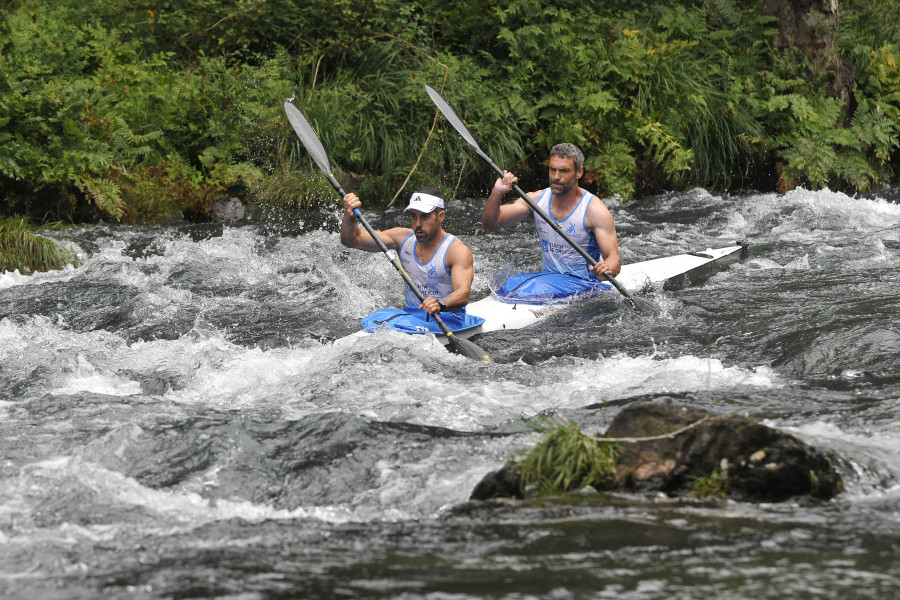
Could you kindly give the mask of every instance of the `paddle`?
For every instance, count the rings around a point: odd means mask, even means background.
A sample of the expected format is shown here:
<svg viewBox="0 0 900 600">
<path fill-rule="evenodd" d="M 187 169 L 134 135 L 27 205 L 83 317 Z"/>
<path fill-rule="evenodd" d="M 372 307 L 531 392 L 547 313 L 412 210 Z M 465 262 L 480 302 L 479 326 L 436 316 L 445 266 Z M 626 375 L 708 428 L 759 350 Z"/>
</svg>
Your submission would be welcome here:
<svg viewBox="0 0 900 600">
<path fill-rule="evenodd" d="M 503 176 L 503 171 L 481 149 L 461 119 L 447 101 L 435 90 L 425 84 L 428 94 L 438 108 L 458 132 L 475 151 L 498 175 Z M 544 211 L 518 186 L 514 184 L 513 189 L 529 206 L 533 210 L 590 264 L 595 266 L 598 262 L 591 256 L 567 234 L 562 230 L 561 226 Z M 629 293 L 615 278 L 603 273 L 604 278 L 614 286 L 625 298 L 633 308 L 639 312 L 649 314 L 658 314 L 660 311 L 659 307 L 649 300 L 636 298 Z"/>
<path fill-rule="evenodd" d="M 329 159 L 324 147 L 312 127 L 299 109 L 288 100 L 284 104 L 284 109 L 288 119 L 307 151 L 334 188 L 342 198 L 346 195 L 340 184 L 333 175 Z M 469 358 L 491 362 L 487 353 L 471 341 L 456 337 L 436 312 L 432 316 L 447 337 L 449 350 Z M 424 296 L 414 285 L 409 275 L 398 261 L 390 255 L 388 249 L 359 210 L 354 208 L 354 215 L 358 221 L 370 235 L 420 301 L 424 301 Z"/>
</svg>

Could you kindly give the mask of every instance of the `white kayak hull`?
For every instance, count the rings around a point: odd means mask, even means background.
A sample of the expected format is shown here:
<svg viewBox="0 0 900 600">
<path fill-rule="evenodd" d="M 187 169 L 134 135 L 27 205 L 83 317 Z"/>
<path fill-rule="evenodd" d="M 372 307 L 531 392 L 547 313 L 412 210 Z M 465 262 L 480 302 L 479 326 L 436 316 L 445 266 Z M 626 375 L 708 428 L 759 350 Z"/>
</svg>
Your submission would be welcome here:
<svg viewBox="0 0 900 600">
<path fill-rule="evenodd" d="M 748 248 L 744 243 L 731 246 L 676 255 L 623 265 L 620 273 L 616 278 L 629 292 L 636 293 L 660 285 L 667 291 L 699 283 L 717 271 L 748 256 Z M 468 314 L 483 318 L 485 323 L 477 327 L 453 333 L 461 339 L 492 331 L 525 328 L 563 309 L 569 304 L 564 301 L 553 304 L 531 304 L 503 302 L 495 294 L 470 303 L 467 307 Z M 437 340 L 447 344 L 446 335 L 436 335 Z M 369 334 L 361 331 L 351 335 L 355 337 Z M 608 294 L 620 294 L 614 288 Z"/>
<path fill-rule="evenodd" d="M 747 245 L 735 245 L 716 249 L 708 249 L 701 252 L 682 254 L 623 265 L 616 280 L 630 292 L 635 293 L 659 284 L 665 289 L 676 289 L 702 281 L 717 270 L 746 256 Z M 566 303 L 545 305 L 517 304 L 504 302 L 492 295 L 467 305 L 467 313 L 486 319 L 479 331 L 470 334 L 527 327 L 566 307 Z M 619 294 L 614 290 L 610 290 L 610 294 Z"/>
</svg>

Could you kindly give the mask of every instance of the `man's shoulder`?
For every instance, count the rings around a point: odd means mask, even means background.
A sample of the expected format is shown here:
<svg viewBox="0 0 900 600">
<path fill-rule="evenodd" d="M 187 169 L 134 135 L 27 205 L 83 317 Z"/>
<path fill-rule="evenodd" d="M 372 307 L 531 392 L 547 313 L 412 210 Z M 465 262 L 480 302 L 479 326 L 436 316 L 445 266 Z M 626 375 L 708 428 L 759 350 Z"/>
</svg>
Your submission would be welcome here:
<svg viewBox="0 0 900 600">
<path fill-rule="evenodd" d="M 463 258 L 467 256 L 472 257 L 472 252 L 469 246 L 458 236 L 454 236 L 454 238 L 449 245 L 447 251 L 448 260 L 457 257 Z"/>
<path fill-rule="evenodd" d="M 458 249 L 464 249 L 467 251 L 471 252 L 469 246 L 464 242 L 462 238 L 453 234 L 447 234 L 453 236 L 452 240 L 449 247 L 451 249 L 457 248 Z"/>
<path fill-rule="evenodd" d="M 594 194 L 589 191 L 585 190 L 584 193 L 584 197 L 589 201 L 588 210 L 597 210 L 605 212 L 609 212 L 605 202 L 602 198 Z"/>
<path fill-rule="evenodd" d="M 587 224 L 589 227 L 602 226 L 610 226 L 614 220 L 611 212 L 608 208 L 603 200 L 598 196 L 592 194 L 589 198 L 590 202 L 587 208 L 586 213 Z"/>
</svg>

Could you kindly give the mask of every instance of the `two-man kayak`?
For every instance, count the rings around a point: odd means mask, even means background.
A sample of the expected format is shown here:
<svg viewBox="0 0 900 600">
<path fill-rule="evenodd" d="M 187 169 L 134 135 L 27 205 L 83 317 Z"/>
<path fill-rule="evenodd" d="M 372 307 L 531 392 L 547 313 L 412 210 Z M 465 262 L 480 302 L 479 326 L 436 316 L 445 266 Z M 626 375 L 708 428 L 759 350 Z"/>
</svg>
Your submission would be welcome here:
<svg viewBox="0 0 900 600">
<path fill-rule="evenodd" d="M 663 287 L 682 284 L 686 280 L 698 278 L 714 265 L 730 262 L 746 255 L 746 246 L 740 243 L 735 246 L 624 265 L 616 278 L 603 274 L 603 281 L 588 281 L 577 276 L 558 273 L 538 273 L 522 274 L 507 278 L 503 286 L 489 296 L 450 313 L 416 314 L 415 308 L 381 309 L 362 320 L 363 331 L 348 336 L 366 335 L 385 328 L 411 334 L 434 335 L 452 351 L 473 359 L 491 362 L 487 353 L 466 338 L 482 332 L 526 327 L 571 303 L 575 299 L 596 296 L 614 288 L 639 312 L 658 313 L 658 308 L 653 303 L 633 296 L 628 290 L 660 283 Z M 290 98 L 284 102 L 285 113 L 301 142 L 334 189 L 345 201 L 348 196 L 333 175 L 329 157 L 311 124 Z M 389 259 L 416 298 L 424 303 L 426 299 L 402 264 L 391 256 L 387 246 L 357 207 L 351 213 L 382 253 Z M 441 111 L 472 147 L 494 170 L 503 175 L 503 171 L 481 151 L 474 139 L 449 105 L 435 90 L 426 85 L 429 95 Z M 517 186 L 512 186 L 537 215 L 591 265 L 596 265 L 596 258 L 590 255 Z"/>
<path fill-rule="evenodd" d="M 556 286 L 553 277 L 566 277 L 553 274 L 534 273 L 518 275 L 506 281 L 517 285 L 504 285 L 495 293 L 467 305 L 466 313 L 482 323 L 468 327 L 462 326 L 451 330 L 456 337 L 465 338 L 492 331 L 525 328 L 567 307 L 573 300 L 602 294 L 619 294 L 608 284 L 596 284 L 582 293 L 561 297 L 552 291 Z M 670 290 L 699 283 L 718 270 L 748 256 L 748 246 L 742 242 L 736 245 L 676 255 L 623 265 L 616 281 L 629 291 L 638 292 L 661 284 L 663 289 Z M 401 309 L 380 309 L 363 319 L 364 329 L 352 335 L 357 337 L 367 335 L 383 327 L 411 334 L 431 334 L 426 327 L 415 328 L 415 315 L 398 315 L 400 318 L 384 319 L 379 315 L 402 313 Z M 447 336 L 438 334 L 437 339 L 447 344 Z"/>
</svg>

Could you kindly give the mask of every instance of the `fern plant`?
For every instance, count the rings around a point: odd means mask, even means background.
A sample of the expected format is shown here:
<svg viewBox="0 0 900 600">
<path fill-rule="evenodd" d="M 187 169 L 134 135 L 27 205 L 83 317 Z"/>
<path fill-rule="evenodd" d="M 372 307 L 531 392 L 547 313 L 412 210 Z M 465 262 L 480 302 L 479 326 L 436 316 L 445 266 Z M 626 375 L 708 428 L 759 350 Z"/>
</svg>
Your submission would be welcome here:
<svg viewBox="0 0 900 600">
<path fill-rule="evenodd" d="M 477 1 L 450 6 L 439 0 L 382 0 L 377 7 L 365 0 L 299 4 L 290 0 L 205 0 L 201 4 L 165 2 L 152 7 L 115 0 L 45 2 L 21 0 L 4 7 L 0 22 L 0 185 L 4 213 L 84 219 L 158 220 L 205 212 L 217 197 L 279 198 L 289 205 L 328 206 L 334 198 L 298 181 L 310 163 L 285 120 L 280 104 L 292 94 L 315 123 L 336 164 L 371 202 L 391 203 L 402 191 L 428 182 L 454 194 L 485 195 L 494 176 L 438 114 L 423 91 L 424 82 L 438 87 L 459 110 L 488 155 L 520 175 L 520 185 L 544 185 L 546 153 L 555 142 L 572 141 L 586 152 L 584 184 L 600 195 L 629 199 L 649 192 L 702 186 L 714 191 L 751 186 L 771 189 L 777 172 L 782 190 L 797 185 L 869 189 L 895 178 L 900 166 L 900 30 L 897 7 L 858 0 L 842 1 L 837 51 L 854 66 L 858 78 L 849 101 L 825 97 L 820 92 L 830 73 L 810 81 L 802 52 L 775 46 L 777 19 L 762 14 L 762 0 L 586 3 L 576 0 Z M 295 188 L 304 201 L 289 200 Z"/>
</svg>

